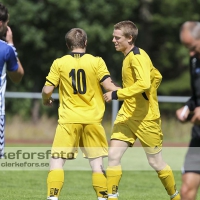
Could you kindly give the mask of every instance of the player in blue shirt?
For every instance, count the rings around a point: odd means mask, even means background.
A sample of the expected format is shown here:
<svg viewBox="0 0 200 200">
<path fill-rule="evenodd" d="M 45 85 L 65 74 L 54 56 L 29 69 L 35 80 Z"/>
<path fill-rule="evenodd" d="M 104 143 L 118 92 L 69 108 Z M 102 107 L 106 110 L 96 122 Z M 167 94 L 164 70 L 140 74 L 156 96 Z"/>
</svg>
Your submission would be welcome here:
<svg viewBox="0 0 200 200">
<path fill-rule="evenodd" d="M 24 75 L 24 71 L 19 59 L 17 56 L 16 48 L 14 46 L 13 42 L 13 38 L 11 29 L 7 25 L 9 21 L 9 16 L 7 8 L 2 4 L 0 2 L 0 126 L 0 158 L 3 158 L 4 150 L 4 138 L 5 118 L 5 101 L 6 79 L 6 75 L 8 75 L 11 80 L 15 83 L 19 83 Z"/>
</svg>

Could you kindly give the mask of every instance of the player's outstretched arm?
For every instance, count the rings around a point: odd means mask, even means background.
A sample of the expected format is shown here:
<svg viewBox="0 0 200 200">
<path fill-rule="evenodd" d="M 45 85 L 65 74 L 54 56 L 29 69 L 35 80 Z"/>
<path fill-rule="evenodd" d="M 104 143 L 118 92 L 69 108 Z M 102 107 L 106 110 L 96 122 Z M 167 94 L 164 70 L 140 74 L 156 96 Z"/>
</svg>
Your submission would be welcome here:
<svg viewBox="0 0 200 200">
<path fill-rule="evenodd" d="M 112 80 L 109 76 L 107 79 L 106 79 L 101 83 L 105 90 L 108 91 L 108 92 L 103 95 L 105 101 L 108 102 L 112 101 L 112 93 L 113 91 L 117 91 L 117 90 L 122 88 L 118 86 L 112 81 Z"/>
<path fill-rule="evenodd" d="M 121 87 L 117 86 L 112 80 L 109 76 L 108 78 L 104 80 L 101 84 L 106 91 L 115 91 L 119 89 L 121 89 Z"/>
<path fill-rule="evenodd" d="M 112 91 L 110 91 L 104 94 L 103 95 L 104 100 L 107 102 L 113 101 L 112 100 Z"/>
</svg>

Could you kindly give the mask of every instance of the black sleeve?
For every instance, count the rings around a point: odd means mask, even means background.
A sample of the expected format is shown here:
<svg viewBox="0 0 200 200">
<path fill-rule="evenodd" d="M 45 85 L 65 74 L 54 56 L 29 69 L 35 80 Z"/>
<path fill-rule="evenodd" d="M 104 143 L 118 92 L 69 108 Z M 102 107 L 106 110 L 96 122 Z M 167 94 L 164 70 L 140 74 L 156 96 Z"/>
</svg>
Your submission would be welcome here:
<svg viewBox="0 0 200 200">
<path fill-rule="evenodd" d="M 189 108 L 191 112 L 192 111 L 195 109 L 196 105 L 196 100 L 195 89 L 194 85 L 195 79 L 194 73 L 195 67 L 193 66 L 192 59 L 195 57 L 191 57 L 190 60 L 190 82 L 192 91 L 192 95 L 190 99 L 186 102 L 186 104 Z M 200 87 L 199 88 L 200 90 Z"/>
<path fill-rule="evenodd" d="M 100 84 L 101 83 L 105 80 L 110 77 L 110 75 L 106 75 L 100 80 Z"/>
<path fill-rule="evenodd" d="M 194 97 L 192 96 L 185 104 L 188 106 L 190 111 L 193 111 L 194 110 L 196 106 Z"/>
<path fill-rule="evenodd" d="M 117 94 L 117 90 L 115 91 L 113 91 L 112 94 L 112 100 L 117 100 L 118 98 Z"/>
</svg>

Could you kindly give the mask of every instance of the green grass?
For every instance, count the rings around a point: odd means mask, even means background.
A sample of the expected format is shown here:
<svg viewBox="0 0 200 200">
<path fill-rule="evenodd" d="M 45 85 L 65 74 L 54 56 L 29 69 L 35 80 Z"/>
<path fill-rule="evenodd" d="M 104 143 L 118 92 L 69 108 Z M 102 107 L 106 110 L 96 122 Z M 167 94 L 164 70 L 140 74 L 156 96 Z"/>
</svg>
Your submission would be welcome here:
<svg viewBox="0 0 200 200">
<path fill-rule="evenodd" d="M 1 193 L 0 200 L 9 200 L 13 199 L 18 200 L 46 200 L 46 178 L 49 171 L 0 171 L 0 177 Z M 159 179 L 157 178 L 157 174 L 153 171 L 124 171 L 120 184 L 119 189 L 120 194 L 119 199 L 132 200 L 169 200 L 169 198 Z M 82 199 L 92 200 L 97 199 L 94 191 L 91 184 L 91 171 L 65 171 L 65 181 L 59 200 L 84 200 Z M 179 171 L 174 171 L 177 187 L 179 190 L 181 183 L 181 175 Z M 199 195 L 197 199 L 199 199 L 200 195 Z"/>
<path fill-rule="evenodd" d="M 170 200 L 156 173 L 151 170 L 147 162 L 145 154 L 141 148 L 136 147 L 128 150 L 122 160 L 123 174 L 120 184 L 119 191 L 120 195 L 119 200 Z M 16 170 L 8 171 L 8 169 L 3 170 L 0 165 L 0 200 L 46 200 L 46 179 L 48 172 L 48 166 L 43 172 L 39 169 L 30 170 Z M 43 118 L 37 125 L 21 121 L 17 118 L 6 125 L 6 141 L 13 140 L 21 140 L 40 141 L 40 144 L 34 144 L 26 143 L 21 144 L 17 143 L 13 144 L 6 143 L 6 147 L 11 147 L 11 151 L 23 148 L 27 148 L 28 151 L 42 151 L 48 147 L 50 147 L 52 142 L 46 144 L 46 140 L 52 141 L 53 139 L 57 122 Z M 65 182 L 59 200 L 93 200 L 97 199 L 91 183 L 91 172 L 87 160 L 81 158 L 81 152 L 80 154 L 80 158 L 65 164 Z M 181 124 L 177 121 L 172 119 L 163 119 L 162 125 L 164 136 L 164 141 L 177 142 L 189 142 L 191 127 L 190 123 Z M 174 147 L 168 148 L 166 146 L 163 150 L 163 154 L 164 160 L 173 168 L 178 190 L 181 186 L 181 174 L 180 170 L 183 162 L 186 151 L 186 148 L 178 148 Z M 109 140 L 111 131 L 110 121 L 109 120 L 103 123 Z M 197 199 L 200 199 L 200 193 L 199 191 Z M 25 160 L 29 162 L 33 162 L 33 160 Z M 45 163 L 50 161 L 44 160 Z M 15 160 L 8 161 L 14 162 Z M 37 159 L 36 162 L 40 162 Z"/>
<path fill-rule="evenodd" d="M 21 153 L 19 159 L 6 158 L 0 160 L 0 200 L 12 200 L 10 199 L 19 200 L 46 200 L 46 180 L 49 167 L 42 168 L 38 167 L 31 168 L 26 166 L 21 168 L 17 166 L 11 167 L 3 167 L 2 163 L 21 163 L 49 163 L 49 158 L 39 159 L 35 153 L 34 158 L 26 159 L 21 158 L 22 154 Z M 158 174 L 151 169 L 148 163 L 143 149 L 139 147 L 135 147 L 133 148 L 129 148 L 122 158 L 122 163 L 123 175 L 119 186 L 120 200 L 169 200 L 169 198 L 157 175 Z M 64 167 L 65 173 L 65 182 L 59 200 L 85 200 L 83 199 L 92 200 L 97 199 L 92 187 L 91 172 L 88 162 L 88 160 L 83 158 L 81 153 L 79 150 L 79 154 L 76 160 L 67 161 Z M 187 148 L 183 147 L 165 147 L 162 152 L 164 160 L 172 167 L 176 179 L 177 189 L 180 189 L 181 185 L 181 168 Z M 45 152 L 50 147 L 22 147 L 15 146 L 11 147 L 6 147 L 6 153 L 13 153 L 19 150 L 25 155 L 29 152 Z M 104 159 L 104 166 L 107 167 L 107 159 Z M 200 191 L 198 197 L 200 200 Z"/>
</svg>

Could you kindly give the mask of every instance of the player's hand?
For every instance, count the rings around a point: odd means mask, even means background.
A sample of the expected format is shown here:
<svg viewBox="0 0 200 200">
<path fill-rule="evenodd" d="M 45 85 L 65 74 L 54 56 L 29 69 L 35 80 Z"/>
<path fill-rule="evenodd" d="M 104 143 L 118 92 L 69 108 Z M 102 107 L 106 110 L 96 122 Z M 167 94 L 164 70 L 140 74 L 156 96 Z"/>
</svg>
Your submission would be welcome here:
<svg viewBox="0 0 200 200">
<path fill-rule="evenodd" d="M 8 26 L 7 25 L 7 29 L 6 38 L 5 39 L 8 44 L 13 44 L 13 36 L 11 28 Z"/>
<path fill-rule="evenodd" d="M 191 123 L 198 125 L 200 125 L 200 107 L 196 107 L 194 110 L 194 114 L 191 120 Z"/>
<path fill-rule="evenodd" d="M 43 99 L 43 105 L 48 106 L 52 106 L 53 104 L 54 99 L 51 97 L 48 99 Z"/>
<path fill-rule="evenodd" d="M 186 106 L 184 106 L 182 107 L 176 111 L 176 115 L 179 121 L 184 122 L 186 121 L 190 112 L 189 108 Z"/>
<path fill-rule="evenodd" d="M 108 92 L 104 94 L 103 95 L 105 101 L 108 102 L 112 101 L 112 91 Z"/>
</svg>

